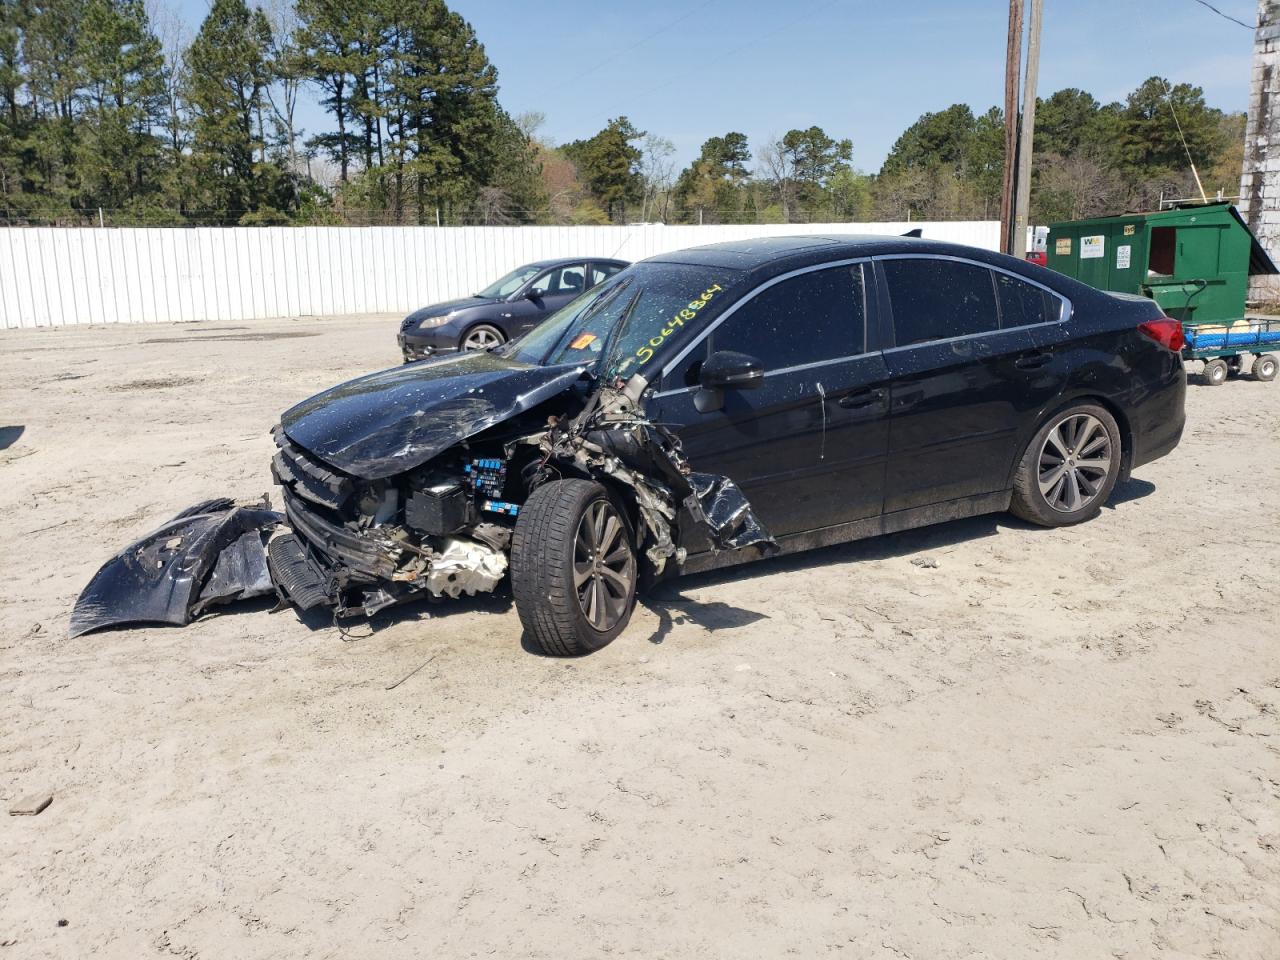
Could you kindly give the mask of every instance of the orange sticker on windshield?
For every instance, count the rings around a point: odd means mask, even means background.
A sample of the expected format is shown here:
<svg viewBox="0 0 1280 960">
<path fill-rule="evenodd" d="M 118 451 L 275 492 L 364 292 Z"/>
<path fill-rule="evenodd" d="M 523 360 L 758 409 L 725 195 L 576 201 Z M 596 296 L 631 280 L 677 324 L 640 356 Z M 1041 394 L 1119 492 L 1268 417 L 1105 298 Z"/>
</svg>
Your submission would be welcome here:
<svg viewBox="0 0 1280 960">
<path fill-rule="evenodd" d="M 596 335 L 589 333 L 583 333 L 569 344 L 570 348 L 576 350 L 581 350 L 586 348 L 597 339 Z"/>
</svg>

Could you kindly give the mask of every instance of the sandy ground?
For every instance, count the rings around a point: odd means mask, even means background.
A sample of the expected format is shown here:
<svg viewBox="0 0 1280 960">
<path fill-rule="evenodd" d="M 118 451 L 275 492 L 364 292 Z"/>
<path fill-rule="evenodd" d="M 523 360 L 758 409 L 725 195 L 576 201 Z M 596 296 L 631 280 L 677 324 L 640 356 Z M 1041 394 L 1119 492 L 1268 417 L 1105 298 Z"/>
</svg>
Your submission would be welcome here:
<svg viewBox="0 0 1280 960">
<path fill-rule="evenodd" d="M 675 582 L 639 612 L 626 634 L 598 655 L 565 663 L 524 649 L 515 612 L 504 598 L 401 610 L 347 636 L 254 606 L 179 629 L 140 629 L 65 639 L 75 595 L 109 554 L 200 498 L 268 490 L 269 428 L 285 406 L 345 377 L 396 362 L 391 318 L 30 331 L 0 336 L 0 426 L 5 427 L 0 467 L 0 801 L 47 789 L 55 800 L 40 816 L 0 818 L 0 957 L 750 957 L 1021 958 L 1280 957 L 1280 514 L 1280 383 L 1190 387 L 1188 436 L 1173 455 L 1142 470 L 1094 523 L 1053 532 L 987 517 Z"/>
</svg>

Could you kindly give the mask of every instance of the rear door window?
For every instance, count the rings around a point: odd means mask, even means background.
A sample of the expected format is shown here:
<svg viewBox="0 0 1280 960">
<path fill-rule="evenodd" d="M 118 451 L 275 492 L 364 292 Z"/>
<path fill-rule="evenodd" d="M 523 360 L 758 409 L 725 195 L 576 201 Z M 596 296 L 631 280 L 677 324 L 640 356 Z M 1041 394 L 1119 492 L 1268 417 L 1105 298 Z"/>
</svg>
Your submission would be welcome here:
<svg viewBox="0 0 1280 960">
<path fill-rule="evenodd" d="M 1002 329 L 1036 325 L 1059 320 L 1061 302 L 1048 291 L 1004 273 L 994 272 L 1000 307 L 1000 325 Z"/>
<path fill-rule="evenodd" d="M 866 350 L 866 313 L 863 267 L 861 263 L 806 273 L 775 284 L 754 297 L 729 316 L 711 335 L 710 351 L 729 350 L 747 354 L 761 360 L 766 370 L 775 370 L 860 354 Z"/>
<path fill-rule="evenodd" d="M 623 269 L 620 265 L 595 263 L 591 265 L 591 285 L 594 286 Z"/>
<path fill-rule="evenodd" d="M 572 265 L 553 269 L 538 278 L 532 285 L 532 290 L 541 295 L 573 294 L 581 292 L 584 288 L 584 265 L 580 264 Z"/>
<path fill-rule="evenodd" d="M 896 344 L 900 347 L 996 331 L 999 320 L 991 270 L 976 264 L 932 258 L 906 258 L 882 260 L 892 310 Z"/>
</svg>

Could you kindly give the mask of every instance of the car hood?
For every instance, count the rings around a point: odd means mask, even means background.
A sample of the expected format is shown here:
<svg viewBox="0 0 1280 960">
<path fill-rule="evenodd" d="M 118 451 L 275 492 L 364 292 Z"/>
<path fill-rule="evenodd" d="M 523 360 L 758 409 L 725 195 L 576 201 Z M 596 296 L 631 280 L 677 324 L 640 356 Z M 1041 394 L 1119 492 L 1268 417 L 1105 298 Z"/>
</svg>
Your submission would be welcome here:
<svg viewBox="0 0 1280 960">
<path fill-rule="evenodd" d="M 418 321 L 430 317 L 434 317 L 469 308 L 498 303 L 500 299 L 471 296 L 426 306 L 412 312 L 406 317 L 406 321 Z"/>
<path fill-rule="evenodd" d="M 410 364 L 345 382 L 292 407 L 280 419 L 288 438 L 334 468 L 364 480 L 380 479 L 414 469 L 455 444 L 567 390 L 588 369 L 586 364 L 535 366 L 486 352 L 469 352 L 432 361 Z"/>
</svg>

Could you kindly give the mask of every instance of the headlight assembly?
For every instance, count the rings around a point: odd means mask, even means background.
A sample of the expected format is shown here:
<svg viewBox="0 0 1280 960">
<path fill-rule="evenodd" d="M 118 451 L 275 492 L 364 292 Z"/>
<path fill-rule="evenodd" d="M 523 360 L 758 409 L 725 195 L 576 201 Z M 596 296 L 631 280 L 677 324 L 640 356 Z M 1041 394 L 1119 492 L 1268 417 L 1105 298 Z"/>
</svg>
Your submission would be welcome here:
<svg viewBox="0 0 1280 960">
<path fill-rule="evenodd" d="M 443 325 L 452 319 L 453 314 L 444 314 L 441 315 L 423 318 L 417 322 L 419 329 L 426 329 L 435 328 Z"/>
</svg>

